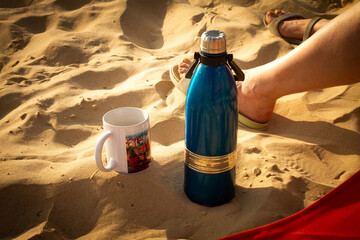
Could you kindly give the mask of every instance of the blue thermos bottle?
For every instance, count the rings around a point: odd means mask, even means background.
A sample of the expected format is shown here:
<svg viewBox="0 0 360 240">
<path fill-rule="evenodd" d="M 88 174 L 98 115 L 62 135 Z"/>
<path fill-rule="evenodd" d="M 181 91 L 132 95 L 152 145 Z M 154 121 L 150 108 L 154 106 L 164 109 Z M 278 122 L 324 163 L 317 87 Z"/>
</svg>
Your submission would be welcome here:
<svg viewBox="0 0 360 240">
<path fill-rule="evenodd" d="M 186 75 L 188 77 L 192 75 L 187 94 L 186 105 L 185 138 L 184 190 L 189 199 L 202 205 L 209 206 L 217 206 L 229 202 L 235 195 L 235 167 L 237 159 L 237 137 L 238 115 L 238 103 L 235 79 L 239 80 L 243 80 L 244 76 L 242 72 L 232 60 L 232 55 L 226 53 L 226 38 L 225 33 L 215 30 L 204 32 L 201 37 L 200 53 L 195 53 L 193 65 L 191 66 Z M 236 77 L 234 77 L 231 68 L 235 71 Z"/>
</svg>

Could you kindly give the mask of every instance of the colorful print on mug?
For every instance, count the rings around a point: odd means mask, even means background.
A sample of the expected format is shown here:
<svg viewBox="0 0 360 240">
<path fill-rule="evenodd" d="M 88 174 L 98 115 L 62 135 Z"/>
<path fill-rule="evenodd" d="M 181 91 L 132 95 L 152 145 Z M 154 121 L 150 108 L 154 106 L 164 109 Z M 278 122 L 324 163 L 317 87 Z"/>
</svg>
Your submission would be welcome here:
<svg viewBox="0 0 360 240">
<path fill-rule="evenodd" d="M 139 135 L 133 136 L 127 136 L 126 139 L 126 149 L 127 153 L 128 169 L 128 173 L 133 173 L 138 172 L 144 170 L 149 167 L 151 161 L 150 146 L 150 140 L 149 135 L 147 130 Z"/>
</svg>

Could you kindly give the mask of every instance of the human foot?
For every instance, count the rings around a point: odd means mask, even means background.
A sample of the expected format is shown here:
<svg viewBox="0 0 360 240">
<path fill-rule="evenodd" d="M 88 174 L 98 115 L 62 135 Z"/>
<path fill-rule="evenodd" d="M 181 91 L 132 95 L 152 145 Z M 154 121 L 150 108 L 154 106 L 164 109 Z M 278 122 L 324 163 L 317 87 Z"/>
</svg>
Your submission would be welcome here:
<svg viewBox="0 0 360 240">
<path fill-rule="evenodd" d="M 278 31 L 280 35 L 286 38 L 289 38 L 302 40 L 307 27 L 312 19 L 286 19 L 288 20 L 281 21 L 278 25 Z M 266 23 L 269 24 L 274 20 L 279 17 L 283 15 L 288 14 L 289 13 L 283 10 L 276 10 L 274 11 L 270 11 L 266 13 L 265 18 Z M 315 25 L 311 28 L 310 36 L 320 29 L 322 27 L 327 24 L 329 20 L 323 19 L 316 21 Z"/>
<path fill-rule="evenodd" d="M 257 70 L 249 70 L 246 75 L 245 81 L 240 81 L 236 82 L 238 94 L 238 111 L 245 116 L 250 119 L 256 122 L 261 123 L 266 123 L 270 118 L 273 112 L 277 98 L 273 98 L 271 94 L 267 94 L 263 89 L 259 75 Z"/>
</svg>

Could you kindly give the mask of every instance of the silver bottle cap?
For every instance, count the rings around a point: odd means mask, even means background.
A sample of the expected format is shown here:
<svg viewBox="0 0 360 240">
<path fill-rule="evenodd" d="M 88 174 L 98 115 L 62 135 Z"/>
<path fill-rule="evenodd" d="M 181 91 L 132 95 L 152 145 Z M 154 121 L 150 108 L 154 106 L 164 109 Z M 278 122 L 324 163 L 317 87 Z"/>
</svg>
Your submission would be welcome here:
<svg viewBox="0 0 360 240">
<path fill-rule="evenodd" d="M 202 34 L 201 39 L 200 50 L 205 53 L 212 54 L 218 54 L 226 52 L 226 36 L 224 32 L 217 30 L 209 30 L 211 31 L 207 31 Z"/>
</svg>

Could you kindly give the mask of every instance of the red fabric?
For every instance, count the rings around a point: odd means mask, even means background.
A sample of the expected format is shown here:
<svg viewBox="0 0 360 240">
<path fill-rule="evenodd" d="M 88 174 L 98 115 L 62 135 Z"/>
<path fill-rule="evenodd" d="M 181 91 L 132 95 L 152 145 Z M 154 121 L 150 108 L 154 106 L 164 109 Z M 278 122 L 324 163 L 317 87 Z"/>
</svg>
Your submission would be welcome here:
<svg viewBox="0 0 360 240">
<path fill-rule="evenodd" d="M 236 240 L 238 239 L 245 240 L 249 239 L 254 240 L 324 240 L 332 240 L 337 239 L 345 240 L 360 239 L 360 170 L 358 172 L 320 199 L 308 207 L 293 215 L 270 224 L 226 237 L 222 240 Z"/>
</svg>

